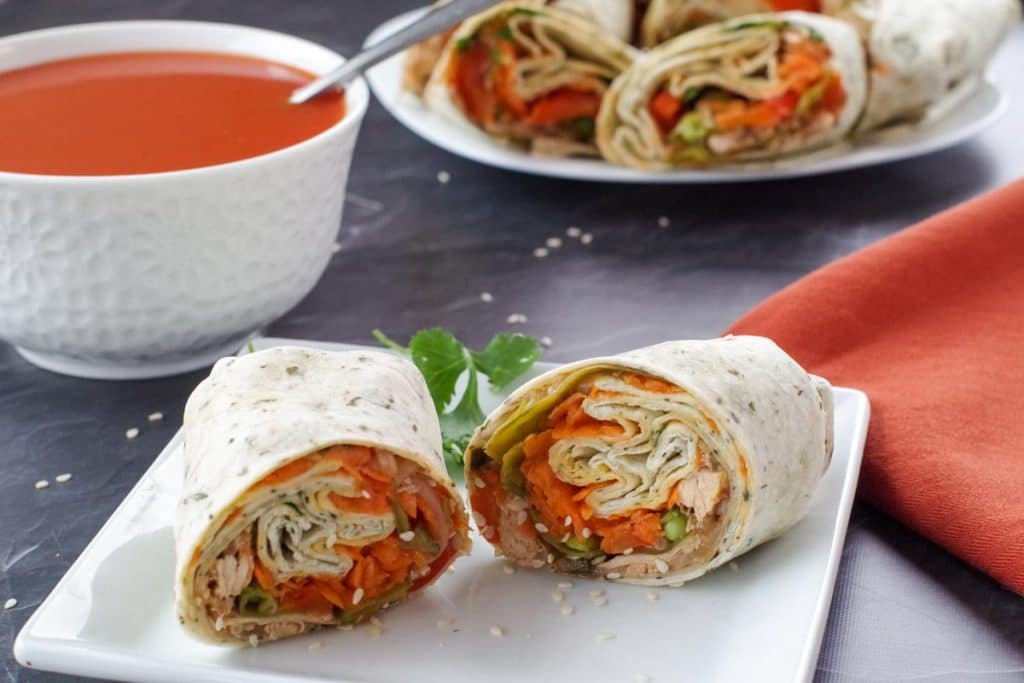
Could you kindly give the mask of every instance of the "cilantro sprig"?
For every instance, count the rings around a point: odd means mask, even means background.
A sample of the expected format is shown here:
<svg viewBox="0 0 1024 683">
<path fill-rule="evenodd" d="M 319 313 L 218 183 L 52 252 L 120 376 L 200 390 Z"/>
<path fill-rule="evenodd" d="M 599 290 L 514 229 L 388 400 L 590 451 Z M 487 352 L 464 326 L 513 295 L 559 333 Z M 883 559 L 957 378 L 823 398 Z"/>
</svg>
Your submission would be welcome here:
<svg viewBox="0 0 1024 683">
<path fill-rule="evenodd" d="M 462 472 L 463 456 L 473 432 L 485 419 L 479 400 L 480 374 L 485 375 L 492 391 L 502 391 L 531 368 L 541 355 L 540 345 L 531 337 L 519 334 L 500 333 L 494 336 L 482 351 L 471 351 L 449 332 L 439 328 L 418 331 L 410 340 L 408 346 L 402 346 L 375 328 L 373 335 L 383 346 L 408 355 L 423 375 L 439 418 L 442 432 L 444 456 L 449 470 L 454 476 Z M 455 405 L 457 383 L 463 374 L 467 375 L 465 388 Z"/>
</svg>

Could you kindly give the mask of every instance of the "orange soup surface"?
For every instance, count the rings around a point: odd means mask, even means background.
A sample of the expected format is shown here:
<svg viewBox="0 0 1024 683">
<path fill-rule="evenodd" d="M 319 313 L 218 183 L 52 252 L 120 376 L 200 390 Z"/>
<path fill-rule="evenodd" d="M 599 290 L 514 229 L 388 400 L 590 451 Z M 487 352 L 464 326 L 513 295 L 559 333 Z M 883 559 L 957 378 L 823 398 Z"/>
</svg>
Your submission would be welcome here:
<svg viewBox="0 0 1024 683">
<path fill-rule="evenodd" d="M 102 54 L 45 63 L 0 73 L 0 171 L 58 175 L 123 175 L 173 171 L 226 163 L 261 155 L 299 143 L 335 125 L 346 113 L 343 92 L 329 92 L 299 106 L 287 103 L 291 91 L 313 79 L 312 75 L 299 69 L 256 58 L 204 52 L 137 52 Z"/>
</svg>

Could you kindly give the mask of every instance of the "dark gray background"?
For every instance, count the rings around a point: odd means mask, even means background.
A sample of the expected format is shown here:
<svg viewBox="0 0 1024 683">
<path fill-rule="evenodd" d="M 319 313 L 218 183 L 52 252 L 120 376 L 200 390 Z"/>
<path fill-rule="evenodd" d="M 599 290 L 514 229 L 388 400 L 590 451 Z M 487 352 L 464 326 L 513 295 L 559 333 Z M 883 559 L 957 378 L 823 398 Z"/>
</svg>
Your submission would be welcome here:
<svg viewBox="0 0 1024 683">
<path fill-rule="evenodd" d="M 530 317 L 522 331 L 554 338 L 547 359 L 562 361 L 644 345 L 669 338 L 714 336 L 759 300 L 810 271 L 945 208 L 1021 176 L 1024 169 L 1024 29 L 1018 28 L 994 66 L 992 77 L 1018 101 L 1000 124 L 970 144 L 918 160 L 826 177 L 729 187 L 620 187 L 525 177 L 480 166 L 454 157 L 419 140 L 372 103 L 356 151 L 339 252 L 315 292 L 267 332 L 272 335 L 367 343 L 375 326 L 402 338 L 422 327 L 442 324 L 471 344 L 481 344 L 515 312 Z M 105 383 L 63 378 L 32 368 L 0 343 L 0 600 L 16 596 L 19 606 L 0 615 L 0 667 L 9 681 L 61 681 L 73 679 L 20 669 L 10 654 L 14 636 L 177 428 L 185 398 L 203 373 L 156 381 Z M 853 514 L 817 674 L 819 682 L 900 680 L 999 683 L 1024 680 L 1024 600 L 862 504 Z M 181 18 L 237 22 L 295 33 L 351 55 L 371 29 L 396 13 L 414 7 L 416 1 L 270 0 L 0 0 L 0 35 L 75 22 L 136 18 Z M 595 235 L 589 247 L 572 241 L 546 259 L 535 259 L 531 249 L 575 224 Z M 74 473 L 71 483 L 36 492 L 33 482 L 64 472 Z M 163 411 L 168 419 L 152 426 L 145 422 L 151 411 Z M 439 185 L 435 176 L 442 169 L 451 173 L 451 184 Z M 138 440 L 125 440 L 126 428 L 143 427 Z M 493 292 L 494 303 L 481 303 L 481 291 Z M 670 229 L 657 227 L 661 215 L 671 217 Z M 684 672 L 682 679 L 699 682 L 699 672 Z"/>
</svg>

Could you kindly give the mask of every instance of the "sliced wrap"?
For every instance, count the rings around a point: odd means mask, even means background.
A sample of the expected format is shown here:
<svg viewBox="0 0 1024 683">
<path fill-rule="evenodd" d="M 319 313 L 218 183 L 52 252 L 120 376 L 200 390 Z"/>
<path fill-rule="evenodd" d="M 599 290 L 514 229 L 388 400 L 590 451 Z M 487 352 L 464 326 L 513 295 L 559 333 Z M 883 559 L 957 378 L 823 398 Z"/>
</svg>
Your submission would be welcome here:
<svg viewBox="0 0 1024 683">
<path fill-rule="evenodd" d="M 640 29 L 640 44 L 648 49 L 682 33 L 708 24 L 746 15 L 763 12 L 796 10 L 813 11 L 820 11 L 820 0 L 652 0 L 642 19 Z"/>
<path fill-rule="evenodd" d="M 729 337 L 717 340 L 671 342 L 619 355 L 578 362 L 544 374 L 513 393 L 474 434 L 467 452 L 467 479 L 474 519 L 496 551 L 522 564 L 646 585 L 677 585 L 695 578 L 787 530 L 802 518 L 831 457 L 833 416 L 830 385 L 807 374 L 770 340 L 756 337 Z"/>
<path fill-rule="evenodd" d="M 866 96 L 866 70 L 864 53 L 856 32 L 849 25 L 831 18 L 803 12 L 752 15 L 688 32 L 648 52 L 616 79 L 606 96 L 597 120 L 597 141 L 604 157 L 612 162 L 648 171 L 772 159 L 825 146 L 843 139 L 861 115 Z"/>
<path fill-rule="evenodd" d="M 450 118 L 481 129 L 490 137 L 541 154 L 560 156 L 597 154 L 594 142 L 594 122 L 604 94 L 612 80 L 633 61 L 634 49 L 579 16 L 556 9 L 515 2 L 503 3 L 464 22 L 449 41 L 423 95 L 428 105 Z"/>
<path fill-rule="evenodd" d="M 207 641 L 256 643 L 301 633 L 318 627 L 358 622 L 432 582 L 456 557 L 468 551 L 467 521 L 462 503 L 444 467 L 437 416 L 421 375 L 410 362 L 388 353 L 366 351 L 335 353 L 283 346 L 219 362 L 187 401 L 184 420 L 185 481 L 176 524 L 176 601 L 179 620 L 189 631 Z"/>
<path fill-rule="evenodd" d="M 858 125 L 858 130 L 869 131 L 889 123 L 911 121 L 922 118 L 931 107 L 971 87 L 973 79 L 979 76 L 1020 15 L 1021 9 L 1019 0 L 823 0 L 824 11 L 849 22 L 860 31 L 866 44 L 870 66 L 868 101 L 863 118 Z"/>
</svg>

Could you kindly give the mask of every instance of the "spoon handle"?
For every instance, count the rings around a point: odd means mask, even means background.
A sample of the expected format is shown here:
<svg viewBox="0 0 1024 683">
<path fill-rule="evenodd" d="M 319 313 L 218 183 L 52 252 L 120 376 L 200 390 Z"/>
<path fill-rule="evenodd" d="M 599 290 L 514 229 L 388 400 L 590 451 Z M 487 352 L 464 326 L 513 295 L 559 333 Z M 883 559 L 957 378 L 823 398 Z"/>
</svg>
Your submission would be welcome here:
<svg viewBox="0 0 1024 683">
<path fill-rule="evenodd" d="M 462 21 L 468 17 L 496 4 L 499 0 L 451 0 L 451 2 L 433 8 L 419 20 L 390 35 L 359 53 L 334 70 L 295 90 L 289 98 L 291 104 L 301 104 L 327 89 L 339 84 L 343 85 L 370 67 L 405 49 Z"/>
</svg>

